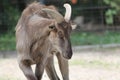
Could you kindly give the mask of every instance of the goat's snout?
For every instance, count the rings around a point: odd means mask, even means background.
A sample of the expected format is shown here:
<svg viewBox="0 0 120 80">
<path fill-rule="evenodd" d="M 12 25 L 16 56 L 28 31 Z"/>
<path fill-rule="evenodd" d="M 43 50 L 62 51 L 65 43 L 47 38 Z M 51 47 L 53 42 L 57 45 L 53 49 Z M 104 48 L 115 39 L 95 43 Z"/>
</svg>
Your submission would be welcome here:
<svg viewBox="0 0 120 80">
<path fill-rule="evenodd" d="M 69 48 L 64 54 L 63 52 L 63 57 L 66 59 L 71 59 L 73 54 L 72 49 L 69 50 Z"/>
<path fill-rule="evenodd" d="M 67 56 L 68 58 L 66 59 L 71 59 L 71 58 L 73 54 L 72 49 L 71 49 L 67 51 Z"/>
</svg>

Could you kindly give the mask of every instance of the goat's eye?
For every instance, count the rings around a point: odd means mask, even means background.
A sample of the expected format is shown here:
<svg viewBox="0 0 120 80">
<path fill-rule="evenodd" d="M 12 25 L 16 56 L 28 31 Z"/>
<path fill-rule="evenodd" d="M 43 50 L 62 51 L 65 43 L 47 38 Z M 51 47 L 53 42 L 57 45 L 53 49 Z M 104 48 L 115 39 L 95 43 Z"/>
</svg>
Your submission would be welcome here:
<svg viewBox="0 0 120 80">
<path fill-rule="evenodd" d="M 63 38 L 63 34 L 62 31 L 59 31 L 58 34 L 60 38 Z"/>
<path fill-rule="evenodd" d="M 50 29 L 55 29 L 55 26 L 49 26 Z"/>
</svg>

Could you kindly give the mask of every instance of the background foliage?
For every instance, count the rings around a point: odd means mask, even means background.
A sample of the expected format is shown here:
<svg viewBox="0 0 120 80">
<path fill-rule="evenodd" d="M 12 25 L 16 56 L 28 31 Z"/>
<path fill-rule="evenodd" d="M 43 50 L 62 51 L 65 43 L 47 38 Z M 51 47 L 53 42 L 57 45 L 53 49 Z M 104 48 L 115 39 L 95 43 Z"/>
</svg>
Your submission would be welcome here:
<svg viewBox="0 0 120 80">
<path fill-rule="evenodd" d="M 120 5 L 120 0 L 103 0 L 105 4 L 110 6 L 111 8 L 107 10 L 106 10 L 105 14 L 106 18 L 106 23 L 109 24 L 113 24 L 114 20 L 114 16 L 120 16 L 119 14 L 120 12 L 120 7 L 119 3 Z"/>
<path fill-rule="evenodd" d="M 61 13 L 64 13 L 65 9 L 63 9 L 63 5 L 65 2 L 69 2 L 72 5 L 73 9 L 72 19 L 73 19 L 77 16 L 84 16 L 85 20 L 84 19 L 84 23 L 91 21 L 94 21 L 95 24 L 100 24 L 100 25 L 104 23 L 104 25 L 116 25 L 120 26 L 120 8 L 119 3 L 120 5 L 120 0 L 75 0 L 78 1 L 73 4 L 71 1 L 72 0 L 44 0 L 45 4 L 49 5 L 50 4 L 56 5 L 59 9 Z M 0 50 L 15 50 L 15 37 L 14 33 L 15 33 L 14 29 L 16 25 L 21 13 L 27 4 L 36 0 L 1 0 L 0 5 Z M 112 32 L 108 31 L 102 32 L 98 34 L 91 32 L 93 33 L 85 32 L 76 32 L 72 33 L 71 39 L 73 45 L 86 45 L 101 44 L 118 43 L 120 43 L 120 33 L 118 32 Z M 42 0 L 38 0 L 36 1 L 40 1 Z M 58 4 L 59 2 L 59 6 Z"/>
<path fill-rule="evenodd" d="M 0 11 L 1 15 L 2 16 L 0 16 L 2 20 L 1 21 L 2 23 L 0 25 L 2 28 L 0 29 L 0 33 L 5 33 L 9 31 L 9 32 L 13 33 L 14 32 L 14 28 L 16 24 L 19 17 L 20 12 L 18 8 L 17 9 L 17 5 L 13 4 L 10 0 L 2 0 L 3 3 L 2 4 L 3 11 L 1 13 Z"/>
</svg>

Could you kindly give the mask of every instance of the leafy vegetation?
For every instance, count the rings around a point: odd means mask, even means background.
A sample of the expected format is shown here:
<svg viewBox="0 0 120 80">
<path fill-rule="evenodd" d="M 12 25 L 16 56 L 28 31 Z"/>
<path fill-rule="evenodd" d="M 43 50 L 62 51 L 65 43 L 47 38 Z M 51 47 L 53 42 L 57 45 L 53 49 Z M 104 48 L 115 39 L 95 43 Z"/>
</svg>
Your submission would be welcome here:
<svg viewBox="0 0 120 80">
<path fill-rule="evenodd" d="M 73 32 L 71 35 L 71 39 L 72 45 L 76 46 L 77 45 L 89 45 L 104 44 L 119 43 L 120 43 L 120 32 L 111 32 L 97 33 L 83 32 Z M 12 34 L 3 34 L 5 35 L 1 35 L 0 38 L 0 50 L 4 51 L 7 50 L 15 50 L 16 49 L 15 46 L 15 36 Z"/>
<path fill-rule="evenodd" d="M 105 14 L 106 18 L 106 23 L 109 24 L 113 24 L 114 20 L 114 15 L 118 15 L 120 10 L 120 5 L 119 7 L 120 1 L 118 0 L 103 0 L 105 4 L 110 6 L 111 8 L 107 10 L 106 10 Z"/>
<path fill-rule="evenodd" d="M 9 31 L 14 32 L 14 28 L 16 24 L 20 14 L 20 12 L 17 5 L 13 3 L 15 2 L 8 0 L 3 0 L 1 1 L 2 5 L 1 3 L 0 5 L 2 8 L 2 10 L 0 12 L 0 24 L 1 30 L 0 28 L 0 33 L 3 34 L 7 33 Z"/>
<path fill-rule="evenodd" d="M 73 45 L 89 45 L 104 44 L 119 43 L 120 43 L 120 32 L 109 32 L 108 31 L 101 33 L 97 33 L 83 32 L 73 32 L 71 36 L 71 41 Z"/>
<path fill-rule="evenodd" d="M 0 50 L 15 50 L 15 36 L 13 35 L 14 31 L 14 28 L 20 15 L 20 5 L 17 4 L 21 2 L 18 0 L 16 0 L 16 2 L 8 0 L 2 0 L 1 3 L 3 4 L 0 4 L 3 9 L 0 13 L 0 25 L 1 29 L 0 30 L 1 35 L 0 36 Z M 118 14 L 120 10 L 119 4 L 120 2 L 119 0 L 101 0 L 103 1 L 97 0 L 86 0 L 80 1 L 82 0 L 77 0 L 77 2 L 76 4 L 72 4 L 73 8 L 73 16 L 83 15 L 85 18 L 89 18 L 90 21 L 95 18 L 101 15 L 100 9 L 96 9 L 99 10 L 96 14 L 96 12 L 93 8 L 97 6 L 107 6 L 107 5 L 111 7 L 112 8 L 108 8 L 110 9 L 105 10 L 105 16 L 107 24 L 112 24 L 114 22 L 113 17 L 114 19 L 114 15 L 118 15 Z M 120 32 L 111 32 L 97 33 L 79 32 L 74 32 L 71 37 L 71 41 L 73 45 L 89 45 L 102 44 L 119 43 L 120 43 Z M 64 0 L 62 0 L 62 3 L 64 3 Z M 22 7 L 22 11 L 23 9 L 25 7 Z M 11 34 L 7 33 L 9 32 L 13 34 Z M 101 20 L 97 21 L 100 22 L 100 21 Z M 93 20 L 96 21 L 98 20 Z M 23 0 L 25 1 L 27 0 Z M 79 12 L 78 10 L 79 8 Z M 89 13 L 88 11 L 89 9 Z M 86 11 L 88 12 L 85 12 Z"/>
<path fill-rule="evenodd" d="M 15 36 L 12 34 L 3 34 L 5 35 L 1 35 L 0 38 L 0 51 L 11 50 L 15 50 Z"/>
</svg>

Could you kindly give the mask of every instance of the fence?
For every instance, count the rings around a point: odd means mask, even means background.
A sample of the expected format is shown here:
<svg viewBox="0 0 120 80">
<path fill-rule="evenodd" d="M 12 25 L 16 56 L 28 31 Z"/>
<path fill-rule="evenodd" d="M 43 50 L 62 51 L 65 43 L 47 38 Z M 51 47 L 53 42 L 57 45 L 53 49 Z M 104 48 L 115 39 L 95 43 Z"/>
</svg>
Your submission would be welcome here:
<svg viewBox="0 0 120 80">
<path fill-rule="evenodd" d="M 85 0 L 79 0 L 77 4 L 75 5 L 76 4 L 71 4 L 73 8 L 73 14 L 72 18 L 73 22 L 75 22 L 78 26 L 76 30 L 77 31 L 95 31 L 112 30 L 120 30 L 120 16 L 118 15 L 114 15 L 112 16 L 113 20 L 113 23 L 109 25 L 106 22 L 106 15 L 105 15 L 107 10 L 109 9 L 113 9 L 110 6 L 106 5 L 103 4 L 103 0 L 101 0 L 101 3 L 98 4 L 99 3 L 96 4 L 92 3 L 88 3 L 88 5 L 84 3 L 83 5 L 83 1 Z M 4 0 L 4 1 L 0 3 L 0 9 L 1 7 L 0 12 L 0 33 L 7 32 L 9 30 L 13 29 L 15 26 L 19 17 L 19 15 L 23 9 L 24 9 L 26 4 L 25 0 L 14 0 L 10 1 L 10 5 L 9 2 L 9 0 Z M 59 6 L 57 6 L 60 10 L 62 12 L 64 11 L 62 6 L 61 8 L 60 4 Z M 53 0 L 54 2 L 53 6 L 55 3 L 58 4 L 57 1 L 59 0 L 56 0 L 56 2 Z M 84 4 L 86 5 L 88 6 L 84 6 Z M 100 2 L 99 0 L 95 0 L 98 1 Z M 87 1 L 91 2 L 89 0 Z M 48 2 L 47 4 L 49 5 Z M 92 1 L 94 0 L 90 0 Z"/>
</svg>

